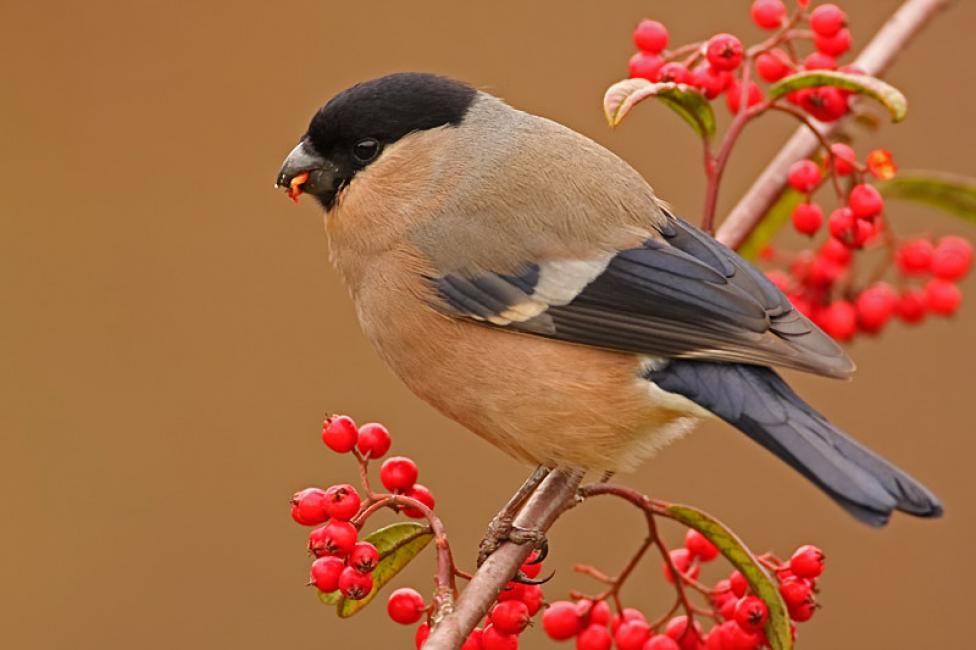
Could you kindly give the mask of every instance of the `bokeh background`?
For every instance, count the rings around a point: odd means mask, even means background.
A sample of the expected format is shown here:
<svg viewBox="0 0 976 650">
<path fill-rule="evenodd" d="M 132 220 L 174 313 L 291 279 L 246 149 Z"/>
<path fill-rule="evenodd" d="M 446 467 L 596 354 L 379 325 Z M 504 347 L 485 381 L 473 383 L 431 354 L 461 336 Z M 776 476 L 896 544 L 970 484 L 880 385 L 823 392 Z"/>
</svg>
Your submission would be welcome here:
<svg viewBox="0 0 976 650">
<path fill-rule="evenodd" d="M 388 424 L 395 434 L 395 451 L 416 457 L 463 561 L 469 563 L 485 522 L 529 471 L 420 403 L 385 369 L 358 330 L 350 303 L 328 264 L 320 214 L 311 200 L 297 208 L 271 187 L 276 170 L 317 105 L 355 81 L 398 70 L 427 70 L 457 76 L 591 136 L 630 160 L 681 213 L 696 217 L 703 193 L 698 144 L 686 126 L 661 106 L 645 105 L 617 132 L 607 130 L 599 107 L 603 89 L 624 74 L 633 23 L 646 15 L 666 21 L 678 43 L 729 30 L 755 40 L 746 1 L 494 2 L 123 2 L 50 2 L 0 4 L 0 142 L 0 265 L 3 281 L 0 501 L 0 621 L 5 647 L 22 649 L 209 648 L 412 648 L 412 631 L 387 622 L 382 604 L 342 623 L 306 587 L 305 531 L 289 521 L 287 499 L 298 487 L 354 479 L 352 464 L 325 452 L 318 440 L 319 419 L 327 409 Z M 817 542 L 830 554 L 821 612 L 801 630 L 801 648 L 963 647 L 968 628 L 974 535 L 972 385 L 976 284 L 970 279 L 961 314 L 913 329 L 898 325 L 851 348 L 861 370 L 851 384 L 791 374 L 797 388 L 843 427 L 926 481 L 947 503 L 941 522 L 898 517 L 882 532 L 861 527 L 782 464 L 728 427 L 711 423 L 624 481 L 662 498 L 691 502 L 721 516 L 757 548 L 787 552 L 801 542 Z M 972 175 L 974 75 L 966 61 L 976 5 L 959 1 L 920 36 L 887 77 L 911 96 L 911 117 L 858 146 L 884 142 L 904 168 L 939 168 Z M 573 561 L 594 561 L 612 572 L 639 539 L 640 521 L 622 506 L 594 503 L 565 517 L 552 533 L 553 596 L 592 585 L 567 569 Z M 793 128 L 784 117 L 751 127 L 736 154 L 721 198 L 727 207 Z M 973 228 L 934 212 L 898 206 L 892 216 L 899 232 L 976 233 Z M 898 2 L 846 1 L 857 41 L 863 44 Z M 654 613 L 671 598 L 652 561 L 630 590 L 630 599 Z M 433 559 L 426 554 L 400 583 L 427 586 Z M 538 630 L 523 637 L 523 648 L 551 647 Z"/>
</svg>

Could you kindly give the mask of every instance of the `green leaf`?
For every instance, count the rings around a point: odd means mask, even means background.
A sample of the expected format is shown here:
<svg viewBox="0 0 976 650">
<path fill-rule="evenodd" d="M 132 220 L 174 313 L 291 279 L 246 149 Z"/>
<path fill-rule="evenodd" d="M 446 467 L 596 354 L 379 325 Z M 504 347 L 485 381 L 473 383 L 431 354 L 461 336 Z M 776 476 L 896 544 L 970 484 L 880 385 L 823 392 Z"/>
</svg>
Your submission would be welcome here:
<svg viewBox="0 0 976 650">
<path fill-rule="evenodd" d="M 603 105 L 606 117 L 611 127 L 618 126 L 634 106 L 648 97 L 656 97 L 677 113 L 703 138 L 709 138 L 714 135 L 716 128 L 715 116 L 709 103 L 701 93 L 689 86 L 672 82 L 660 83 L 652 83 L 640 77 L 621 81 L 611 86 L 605 94 Z"/>
<path fill-rule="evenodd" d="M 915 201 L 956 215 L 976 224 L 976 179 L 952 174 L 926 171 L 908 171 L 899 173 L 895 178 L 877 183 L 877 188 L 886 198 Z"/>
<path fill-rule="evenodd" d="M 763 247 L 771 242 L 776 235 L 789 221 L 794 210 L 804 199 L 804 195 L 791 189 L 787 188 L 771 208 L 746 240 L 738 249 L 738 253 L 747 260 L 754 261 L 758 256 Z"/>
<path fill-rule="evenodd" d="M 765 602 L 769 610 L 769 617 L 764 628 L 772 650 L 790 650 L 793 646 L 790 629 L 790 621 L 787 609 L 780 595 L 775 579 L 771 578 L 749 550 L 737 536 L 720 522 L 703 512 L 691 507 L 682 505 L 667 505 L 664 512 L 669 516 L 698 531 L 714 544 L 732 565 L 743 574 L 755 594 Z"/>
<path fill-rule="evenodd" d="M 332 606 L 337 604 L 341 600 L 342 596 L 341 592 L 338 590 L 326 593 L 324 592 L 318 592 L 318 596 L 320 600 L 323 604 Z"/>
<path fill-rule="evenodd" d="M 338 592 L 331 594 L 320 594 L 320 598 L 324 604 L 337 604 L 337 612 L 340 618 L 350 617 L 362 609 L 372 601 L 383 586 L 394 577 L 427 546 L 434 537 L 428 526 L 414 522 L 398 522 L 385 527 L 371 533 L 364 539 L 376 546 L 380 556 L 380 561 L 372 573 L 373 587 L 370 593 L 363 599 L 354 601 L 343 597 L 333 598 Z"/>
<path fill-rule="evenodd" d="M 831 86 L 869 96 L 881 103 L 890 113 L 892 121 L 899 122 L 905 118 L 907 111 L 907 100 L 901 92 L 889 84 L 874 77 L 827 70 L 812 70 L 798 73 L 787 77 L 772 85 L 769 90 L 769 99 L 776 99 L 793 91 L 812 87 Z"/>
</svg>

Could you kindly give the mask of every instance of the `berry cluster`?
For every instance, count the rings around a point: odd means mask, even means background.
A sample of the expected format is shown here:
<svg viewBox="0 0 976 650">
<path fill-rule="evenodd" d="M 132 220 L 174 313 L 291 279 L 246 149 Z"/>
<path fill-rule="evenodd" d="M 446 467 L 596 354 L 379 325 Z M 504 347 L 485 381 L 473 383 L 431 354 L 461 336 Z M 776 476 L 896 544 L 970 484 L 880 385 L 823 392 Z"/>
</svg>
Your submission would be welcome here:
<svg viewBox="0 0 976 650">
<path fill-rule="evenodd" d="M 611 595 L 618 610 L 614 614 L 606 598 L 578 598 L 574 601 L 557 601 L 548 606 L 543 613 L 543 628 L 550 638 L 557 641 L 576 639 L 576 650 L 610 650 L 613 646 L 620 650 L 754 650 L 768 646 L 763 629 L 770 613 L 766 602 L 752 594 L 744 576 L 736 571 L 710 588 L 697 582 L 701 566 L 717 558 L 719 550 L 701 534 L 691 528 L 686 535 L 684 547 L 671 550 L 663 568 L 664 578 L 673 585 L 675 578 L 672 567 L 679 573 L 684 584 L 708 597 L 709 609 L 694 608 L 685 601 L 686 611 L 714 619 L 715 623 L 707 633 L 700 623 L 686 614 L 674 616 L 682 601 L 655 622 L 651 622 L 639 608 L 622 607 L 617 594 L 620 584 L 615 584 Z M 760 559 L 778 581 L 780 593 L 794 622 L 806 622 L 812 617 L 817 606 L 814 596 L 817 581 L 824 569 L 824 554 L 814 546 L 803 546 L 797 550 L 788 562 L 781 562 L 769 554 Z M 588 567 L 583 568 L 589 573 L 597 573 Z"/>
<path fill-rule="evenodd" d="M 923 237 L 898 242 L 889 219 L 884 218 L 885 202 L 880 192 L 870 183 L 870 179 L 891 179 L 897 171 L 889 152 L 880 149 L 870 152 L 862 165 L 853 148 L 843 143 L 831 144 L 822 164 L 812 160 L 797 161 L 789 170 L 789 186 L 806 197 L 792 212 L 792 224 L 798 232 L 813 237 L 821 231 L 826 220 L 827 239 L 814 251 L 808 250 L 792 255 L 769 248 L 763 251 L 764 260 L 785 262 L 786 270 L 770 270 L 766 274 L 790 299 L 793 304 L 835 339 L 847 342 L 858 333 L 877 335 L 895 315 L 907 324 L 918 324 L 928 313 L 951 316 L 961 304 L 962 295 L 955 283 L 966 275 L 972 263 L 973 249 L 969 242 L 957 236 L 946 236 L 935 242 Z M 825 219 L 823 210 L 813 196 L 820 187 L 830 182 L 841 205 Z M 884 252 L 868 274 L 868 280 L 858 285 L 854 266 L 862 251 L 870 254 L 874 249 Z M 898 269 L 893 285 L 882 280 L 892 266 Z"/>
<path fill-rule="evenodd" d="M 354 485 L 344 483 L 333 485 L 324 490 L 316 487 L 304 488 L 291 498 L 291 517 L 303 526 L 315 526 L 308 536 L 308 550 L 315 558 L 310 569 L 310 583 L 323 593 L 339 592 L 348 600 L 361 600 L 373 591 L 373 572 L 380 560 L 379 551 L 371 542 L 359 540 L 359 533 L 374 506 L 386 504 L 394 494 L 413 505 L 402 506 L 402 514 L 415 518 L 425 518 L 422 508 L 433 510 L 435 498 L 426 487 L 417 483 L 418 469 L 414 461 L 405 457 L 391 457 L 384 461 L 380 470 L 380 480 L 393 495 L 374 494 L 366 480 L 369 460 L 384 457 L 391 445 L 391 434 L 382 424 L 371 423 L 358 427 L 349 416 L 338 415 L 327 418 L 323 424 L 322 439 L 326 446 L 337 453 L 353 453 L 360 465 L 365 500 Z"/>
<path fill-rule="evenodd" d="M 460 650 L 517 650 L 520 636 L 527 628 L 532 619 L 543 606 L 543 593 L 540 585 L 521 582 L 510 582 L 498 597 L 481 626 L 474 629 L 462 645 Z M 425 606 L 422 596 L 412 588 L 397 589 L 388 599 L 387 610 L 391 619 L 398 623 L 408 625 L 417 623 L 425 612 L 429 612 L 431 608 Z M 533 553 L 520 569 L 521 575 L 530 581 L 538 576 L 542 568 L 541 562 L 537 561 L 537 553 Z M 420 649 L 430 633 L 430 622 L 424 622 L 417 629 L 415 637 L 416 647 Z"/>
<path fill-rule="evenodd" d="M 629 60 L 629 77 L 647 79 L 653 82 L 673 82 L 695 88 L 711 101 L 725 94 L 727 108 L 734 114 L 739 112 L 744 96 L 747 109 L 760 104 L 765 100 L 762 87 L 752 80 L 755 76 L 767 83 L 774 83 L 796 72 L 807 70 L 837 70 L 854 74 L 863 74 L 856 66 L 838 64 L 838 59 L 850 50 L 853 42 L 844 12 L 834 4 L 823 4 L 807 12 L 808 0 L 798 2 L 797 10 L 790 16 L 784 0 L 755 0 L 751 7 L 752 20 L 759 28 L 775 32 L 766 40 L 748 51 L 738 37 L 725 33 L 716 34 L 704 42 L 688 44 L 668 51 L 669 33 L 662 23 L 652 20 L 642 20 L 632 35 L 638 51 Z M 800 89 L 789 94 L 788 100 L 810 116 L 825 122 L 838 120 L 848 113 L 850 92 L 831 86 Z M 798 52 L 797 41 L 811 40 L 815 49 L 803 57 Z M 747 52 L 753 52 L 749 58 L 752 67 L 746 75 L 743 64 L 747 61 Z M 809 31 L 801 30 L 805 23 Z"/>
<path fill-rule="evenodd" d="M 707 189 L 703 228 L 713 229 L 718 185 L 730 151 L 745 123 L 771 110 L 791 115 L 816 135 L 821 145 L 817 158 L 798 161 L 788 171 L 789 186 L 806 197 L 792 212 L 793 227 L 811 238 L 826 230 L 828 239 L 814 249 L 791 255 L 766 249 L 764 260 L 785 262 L 784 268 L 771 271 L 768 276 L 785 292 L 796 307 L 837 340 L 849 341 L 858 333 L 877 335 L 894 316 L 913 325 L 930 313 L 948 317 L 958 309 L 962 296 L 955 283 L 967 273 L 972 261 L 972 245 L 959 237 L 945 237 L 935 243 L 920 238 L 900 243 L 885 212 L 885 201 L 875 182 L 891 180 L 898 171 L 888 150 L 874 149 L 861 161 L 852 147 L 844 142 L 829 142 L 816 122 L 835 122 L 856 108 L 851 76 L 844 78 L 845 88 L 828 85 L 796 88 L 783 97 L 768 94 L 756 81 L 774 84 L 796 73 L 821 70 L 836 71 L 863 77 L 864 71 L 837 61 L 851 49 L 852 38 L 843 9 L 827 2 L 811 8 L 809 0 L 797 0 L 792 12 L 783 0 L 753 0 L 750 14 L 755 25 L 772 33 L 764 40 L 747 48 L 738 37 L 726 33 L 668 50 L 669 36 L 666 26 L 654 20 L 641 20 L 632 36 L 638 51 L 630 60 L 630 76 L 661 83 L 671 81 L 712 101 L 724 94 L 728 110 L 737 116 L 716 155 L 705 138 Z M 813 195 L 828 186 L 836 197 L 836 208 L 827 213 Z M 875 251 L 882 253 L 860 280 L 855 267 Z M 890 283 L 882 280 L 893 265 L 900 271 Z M 808 42 L 813 48 L 801 53 Z"/>
</svg>

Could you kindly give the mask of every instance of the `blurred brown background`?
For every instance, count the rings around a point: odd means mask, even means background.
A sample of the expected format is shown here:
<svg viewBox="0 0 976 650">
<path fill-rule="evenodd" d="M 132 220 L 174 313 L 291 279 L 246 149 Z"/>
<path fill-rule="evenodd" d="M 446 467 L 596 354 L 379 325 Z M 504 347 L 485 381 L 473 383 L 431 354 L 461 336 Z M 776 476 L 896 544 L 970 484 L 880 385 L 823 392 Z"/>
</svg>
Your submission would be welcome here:
<svg viewBox="0 0 976 650">
<path fill-rule="evenodd" d="M 2 274 L 5 279 L 3 444 L 0 618 L 5 647 L 22 649 L 209 648 L 412 648 L 412 631 L 387 622 L 381 604 L 342 624 L 305 587 L 304 530 L 290 522 L 286 500 L 297 487 L 354 479 L 353 465 L 326 453 L 317 439 L 320 416 L 329 409 L 387 423 L 395 433 L 395 451 L 416 457 L 466 564 L 488 518 L 528 471 L 420 403 L 385 369 L 359 333 L 350 304 L 328 264 L 319 211 L 309 199 L 297 209 L 271 187 L 278 166 L 317 105 L 355 81 L 398 70 L 429 70 L 457 76 L 592 136 L 630 160 L 681 212 L 696 217 L 703 195 L 698 146 L 688 129 L 661 106 L 645 105 L 615 134 L 606 129 L 599 107 L 604 87 L 624 73 L 633 22 L 647 14 L 668 22 L 677 43 L 728 30 L 756 39 L 745 1 L 515 2 L 90 2 L 4 3 L 0 6 Z M 935 523 L 899 517 L 883 532 L 862 528 L 781 463 L 726 426 L 708 425 L 624 480 L 659 497 L 691 502 L 721 516 L 757 548 L 787 552 L 800 542 L 817 542 L 831 555 L 820 614 L 801 630 L 801 648 L 963 647 L 971 601 L 974 531 L 971 404 L 976 282 L 969 280 L 962 314 L 912 330 L 896 324 L 879 341 L 860 341 L 851 350 L 861 369 L 853 384 L 792 375 L 801 392 L 861 439 L 927 481 L 946 501 L 948 515 Z M 902 167 L 939 168 L 975 175 L 971 115 L 976 94 L 971 66 L 959 59 L 976 23 L 976 4 L 959 1 L 921 36 L 888 76 L 912 98 L 910 120 L 882 133 Z M 639 539 L 638 519 L 623 507 L 595 503 L 566 517 L 552 533 L 553 595 L 593 585 L 567 571 L 570 562 L 591 560 L 612 571 Z M 728 206 L 792 127 L 783 117 L 748 130 L 723 191 Z M 899 206 L 894 219 L 900 232 L 976 232 L 949 217 Z M 861 44 L 898 2 L 846 2 Z M 631 591 L 633 601 L 656 613 L 670 597 L 653 562 Z M 401 584 L 427 585 L 433 560 L 426 554 Z M 550 647 L 537 630 L 524 637 L 523 648 Z"/>
</svg>

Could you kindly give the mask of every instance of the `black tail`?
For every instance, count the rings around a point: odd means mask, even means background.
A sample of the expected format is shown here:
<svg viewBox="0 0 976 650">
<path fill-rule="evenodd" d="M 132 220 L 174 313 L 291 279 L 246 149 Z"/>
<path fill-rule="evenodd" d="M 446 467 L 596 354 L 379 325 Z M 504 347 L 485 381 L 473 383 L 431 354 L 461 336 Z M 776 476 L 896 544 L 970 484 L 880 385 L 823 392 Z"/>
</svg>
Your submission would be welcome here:
<svg viewBox="0 0 976 650">
<path fill-rule="evenodd" d="M 676 360 L 657 370 L 650 370 L 645 376 L 665 390 L 685 396 L 737 428 L 784 460 L 819 487 L 859 520 L 874 526 L 885 525 L 894 509 L 922 517 L 935 517 L 943 514 L 940 500 L 921 484 L 836 428 L 806 403 L 770 368 L 753 365 Z"/>
</svg>

